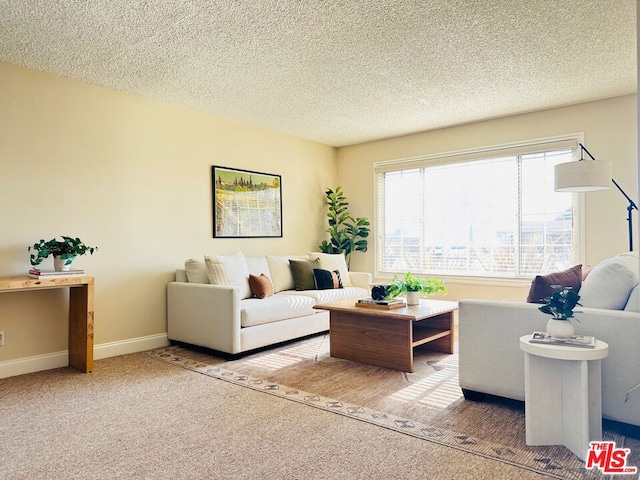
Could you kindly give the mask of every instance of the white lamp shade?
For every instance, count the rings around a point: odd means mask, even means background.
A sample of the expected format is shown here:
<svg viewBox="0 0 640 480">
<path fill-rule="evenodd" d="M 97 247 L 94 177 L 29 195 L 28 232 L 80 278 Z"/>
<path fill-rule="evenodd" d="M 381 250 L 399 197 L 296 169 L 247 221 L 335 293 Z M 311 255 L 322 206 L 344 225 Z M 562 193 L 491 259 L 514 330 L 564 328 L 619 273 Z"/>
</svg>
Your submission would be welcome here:
<svg viewBox="0 0 640 480">
<path fill-rule="evenodd" d="M 560 192 L 581 192 L 602 190 L 611 188 L 611 164 L 605 161 L 585 160 L 564 163 L 556 165 L 554 169 L 554 190 Z"/>
</svg>

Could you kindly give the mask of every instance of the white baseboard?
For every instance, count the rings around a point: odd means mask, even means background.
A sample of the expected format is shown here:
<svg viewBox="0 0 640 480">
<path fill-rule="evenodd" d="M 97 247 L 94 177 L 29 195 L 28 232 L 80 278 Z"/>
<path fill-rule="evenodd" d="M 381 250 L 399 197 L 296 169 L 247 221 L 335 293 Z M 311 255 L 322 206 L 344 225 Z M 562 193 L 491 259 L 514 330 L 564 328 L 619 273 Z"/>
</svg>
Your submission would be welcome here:
<svg viewBox="0 0 640 480">
<path fill-rule="evenodd" d="M 120 341 L 101 344 L 94 346 L 94 360 L 96 360 L 154 349 L 164 347 L 169 345 L 169 341 L 166 333 L 153 335 Z"/>
<path fill-rule="evenodd" d="M 63 367 L 68 365 L 68 350 L 12 360 L 0 362 L 0 378 L 4 378 L 19 375 L 50 369 Z M 98 345 L 94 345 L 94 360 L 96 360 L 138 352 L 167 346 L 169 343 L 166 333 L 113 342 Z"/>
</svg>

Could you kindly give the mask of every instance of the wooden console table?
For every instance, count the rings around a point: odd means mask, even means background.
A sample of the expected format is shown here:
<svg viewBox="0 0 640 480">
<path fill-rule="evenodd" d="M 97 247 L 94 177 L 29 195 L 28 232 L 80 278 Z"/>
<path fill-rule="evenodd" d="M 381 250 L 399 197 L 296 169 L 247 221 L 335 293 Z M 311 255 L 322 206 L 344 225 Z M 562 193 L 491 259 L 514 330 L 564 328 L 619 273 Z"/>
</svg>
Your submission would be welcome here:
<svg viewBox="0 0 640 480">
<path fill-rule="evenodd" d="M 94 278 L 89 276 L 79 276 L 56 278 L 37 279 L 26 276 L 0 278 L 0 293 L 33 290 L 60 288 L 69 288 L 70 292 L 69 313 L 69 365 L 85 373 L 93 371 L 94 316 Z"/>
</svg>

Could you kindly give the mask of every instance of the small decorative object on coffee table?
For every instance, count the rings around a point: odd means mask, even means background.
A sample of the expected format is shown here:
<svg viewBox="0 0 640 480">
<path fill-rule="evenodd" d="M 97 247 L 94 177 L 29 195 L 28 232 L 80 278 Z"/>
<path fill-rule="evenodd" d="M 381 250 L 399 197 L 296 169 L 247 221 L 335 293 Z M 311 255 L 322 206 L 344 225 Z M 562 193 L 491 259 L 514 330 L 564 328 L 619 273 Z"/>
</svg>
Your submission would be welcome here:
<svg viewBox="0 0 640 480">
<path fill-rule="evenodd" d="M 387 289 L 387 298 L 394 298 L 399 295 L 406 293 L 407 305 L 418 305 L 420 302 L 420 294 L 431 295 L 440 292 L 447 293 L 445 285 L 441 280 L 430 278 L 423 279 L 421 278 L 413 278 L 410 272 L 406 272 L 403 278 L 399 278 L 396 274 Z"/>
<path fill-rule="evenodd" d="M 544 299 L 546 303 L 538 308 L 541 312 L 552 315 L 552 318 L 548 321 L 546 329 L 549 334 L 555 338 L 571 338 L 574 334 L 574 328 L 570 321 L 574 316 L 573 308 L 577 305 L 581 306 L 578 302 L 580 296 L 571 290 L 571 287 L 565 287 L 558 285 L 551 286 L 556 290 L 552 295 Z"/>
<path fill-rule="evenodd" d="M 386 285 L 379 284 L 377 285 L 373 285 L 371 289 L 371 298 L 378 301 L 383 300 L 387 298 L 387 291 L 389 287 L 390 286 Z"/>
</svg>

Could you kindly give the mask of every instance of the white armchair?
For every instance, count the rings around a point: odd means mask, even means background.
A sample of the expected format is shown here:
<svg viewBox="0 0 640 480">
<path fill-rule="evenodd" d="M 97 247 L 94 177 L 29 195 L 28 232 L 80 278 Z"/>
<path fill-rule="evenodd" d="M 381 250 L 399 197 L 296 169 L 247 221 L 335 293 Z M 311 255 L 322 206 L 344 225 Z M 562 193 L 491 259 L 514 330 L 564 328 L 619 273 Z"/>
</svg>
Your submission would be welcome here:
<svg viewBox="0 0 640 480">
<path fill-rule="evenodd" d="M 619 257 L 602 262 L 595 267 L 584 281 L 585 301 L 574 323 L 576 334 L 591 335 L 609 344 L 609 356 L 602 361 L 602 410 L 603 418 L 640 426 L 640 327 L 640 302 L 638 298 L 638 257 L 632 254 L 636 261 L 630 262 L 627 257 L 622 261 L 611 261 Z M 488 394 L 524 401 L 524 354 L 519 348 L 519 337 L 538 331 L 544 331 L 548 317 L 538 311 L 539 304 L 466 299 L 459 302 L 459 383 L 467 399 L 477 400 Z M 588 307 L 586 301 L 604 305 L 613 297 L 624 298 L 621 310 Z M 606 298 L 598 298 L 598 292 L 609 292 L 612 288 L 627 288 L 626 293 L 618 291 Z M 595 282 L 606 282 L 600 286 Z"/>
</svg>

